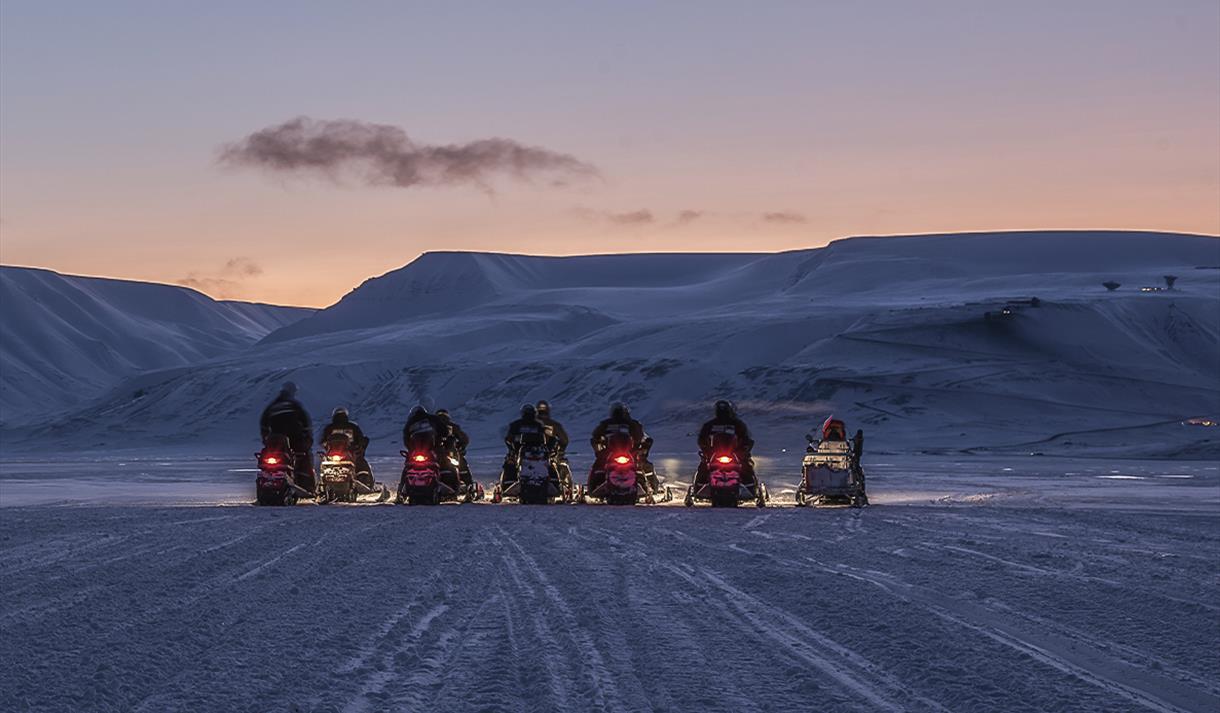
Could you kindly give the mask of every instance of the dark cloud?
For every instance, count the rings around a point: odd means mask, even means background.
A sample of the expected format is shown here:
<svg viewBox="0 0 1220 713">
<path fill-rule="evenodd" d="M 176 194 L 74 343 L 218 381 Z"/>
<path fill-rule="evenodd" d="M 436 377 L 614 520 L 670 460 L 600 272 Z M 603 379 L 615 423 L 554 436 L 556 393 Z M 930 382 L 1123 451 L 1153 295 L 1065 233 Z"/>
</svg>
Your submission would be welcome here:
<svg viewBox="0 0 1220 713">
<path fill-rule="evenodd" d="M 219 160 L 223 165 L 255 168 L 278 173 L 319 175 L 335 180 L 349 173 L 368 185 L 386 185 L 404 188 L 427 186 L 471 184 L 487 188 L 491 178 L 499 174 L 524 181 L 546 176 L 553 184 L 563 185 L 576 179 L 586 179 L 598 176 L 596 168 L 570 155 L 501 138 L 482 139 L 462 144 L 432 145 L 415 142 L 400 127 L 350 120 L 321 120 L 299 117 L 279 125 L 264 128 L 221 148 Z"/>
<path fill-rule="evenodd" d="M 176 281 L 180 285 L 188 287 L 219 297 L 230 297 L 243 286 L 246 279 L 260 275 L 263 271 L 260 265 L 247 258 L 238 257 L 227 260 L 217 271 L 190 271 L 187 276 Z"/>
<path fill-rule="evenodd" d="M 798 213 L 790 212 L 769 212 L 763 214 L 762 218 L 765 222 L 775 224 L 791 224 L 804 223 L 808 222 L 806 216 Z"/>
<path fill-rule="evenodd" d="M 637 211 L 618 213 L 607 213 L 605 218 L 613 224 L 625 226 L 640 225 L 650 224 L 655 222 L 655 216 L 649 209 L 642 209 Z"/>
<path fill-rule="evenodd" d="M 690 210 L 683 210 L 678 215 L 674 222 L 678 225 L 686 225 L 694 222 L 704 216 L 704 211 Z"/>
</svg>

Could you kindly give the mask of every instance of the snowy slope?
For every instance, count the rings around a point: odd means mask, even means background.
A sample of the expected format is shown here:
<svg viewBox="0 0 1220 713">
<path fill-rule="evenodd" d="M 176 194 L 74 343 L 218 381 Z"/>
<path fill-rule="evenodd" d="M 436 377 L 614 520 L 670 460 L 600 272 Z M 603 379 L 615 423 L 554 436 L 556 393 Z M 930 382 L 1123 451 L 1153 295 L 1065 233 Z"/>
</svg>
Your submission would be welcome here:
<svg viewBox="0 0 1220 713">
<path fill-rule="evenodd" d="M 138 282 L 62 275 L 48 270 L 2 266 L 0 270 L 0 390 L 1 419 L 5 424 L 42 415 L 81 403 L 128 376 L 151 370 L 191 364 L 248 346 L 268 333 L 308 314 L 311 310 L 215 300 L 188 288 Z"/>
<path fill-rule="evenodd" d="M 381 448 L 390 450 L 405 413 L 417 400 L 450 408 L 481 444 L 495 449 L 498 433 L 523 401 L 547 397 L 578 439 L 615 399 L 626 399 L 668 452 L 686 452 L 690 434 L 717 396 L 733 397 L 759 433 L 761 453 L 800 448 L 808 428 L 832 411 L 867 429 L 875 449 L 1096 450 L 1139 455 L 1214 457 L 1219 451 L 1214 430 L 1181 427 L 1184 417 L 1220 414 L 1220 269 L 1220 250 L 1214 237 L 1153 233 L 1041 232 L 846 239 L 824 248 L 776 254 L 623 255 L 558 258 L 436 252 L 360 286 L 332 307 L 271 333 L 254 347 L 190 367 L 142 373 L 79 412 L 20 432 L 29 443 L 67 441 L 89 448 L 152 440 L 163 445 L 249 443 L 255 415 L 285 377 L 299 382 L 306 405 L 320 418 L 336 404 L 349 405 Z M 1180 276 L 1175 291 L 1145 295 L 1138 286 L 1160 284 L 1164 273 Z M 1019 303 L 1009 318 L 987 320 L 1010 300 L 1039 297 L 1039 307 Z M 1110 278 L 1124 285 L 1111 294 L 1099 284 Z"/>
</svg>

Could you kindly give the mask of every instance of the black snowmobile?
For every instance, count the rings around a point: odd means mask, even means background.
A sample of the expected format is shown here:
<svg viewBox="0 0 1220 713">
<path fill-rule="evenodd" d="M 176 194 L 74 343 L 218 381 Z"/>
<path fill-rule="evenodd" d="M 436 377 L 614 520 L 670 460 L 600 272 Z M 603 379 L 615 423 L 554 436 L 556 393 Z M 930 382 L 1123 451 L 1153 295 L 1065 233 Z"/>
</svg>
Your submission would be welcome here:
<svg viewBox="0 0 1220 713">
<path fill-rule="evenodd" d="M 590 474 L 589 482 L 598 484 L 590 489 L 582 486 L 577 495 L 578 501 L 584 503 L 592 500 L 614 505 L 634 505 L 640 503 L 654 504 L 672 500 L 673 496 L 669 488 L 661 486 L 654 469 L 645 455 L 652 441 L 648 438 L 642 448 L 636 449 L 630 435 L 626 433 L 613 433 L 606 439 L 595 459 L 594 469 Z"/>
<path fill-rule="evenodd" d="M 308 449 L 301 453 L 295 453 L 287 436 L 280 434 L 271 434 L 265 439 L 263 449 L 256 453 L 258 472 L 256 479 L 256 501 L 258 505 L 291 505 L 303 498 L 309 499 L 316 496 L 316 486 Z"/>
<path fill-rule="evenodd" d="M 429 435 L 413 442 L 410 449 L 400 451 L 405 460 L 395 502 L 413 505 L 435 505 L 447 502 L 465 503 L 484 498 L 482 486 L 473 482 L 469 485 L 463 483 L 459 475 L 459 459 L 448 454 L 438 454 Z"/>
<path fill-rule="evenodd" d="M 752 482 L 745 482 L 744 477 L 747 464 L 742 461 L 735 436 L 724 434 L 715 434 L 710 449 L 700 453 L 700 471 L 706 470 L 707 478 L 701 480 L 698 472 L 683 501 L 687 507 L 694 506 L 697 502 L 706 501 L 714 507 L 736 507 L 742 503 L 752 503 L 758 507 L 765 507 L 769 499 L 768 491 L 755 475 Z"/>
<path fill-rule="evenodd" d="M 491 500 L 495 503 L 515 501 L 521 504 L 549 504 L 555 502 L 569 503 L 575 500 L 575 492 L 569 479 L 565 482 L 561 477 L 553 446 L 543 434 L 525 434 L 506 457 L 499 481 L 493 490 Z"/>
</svg>

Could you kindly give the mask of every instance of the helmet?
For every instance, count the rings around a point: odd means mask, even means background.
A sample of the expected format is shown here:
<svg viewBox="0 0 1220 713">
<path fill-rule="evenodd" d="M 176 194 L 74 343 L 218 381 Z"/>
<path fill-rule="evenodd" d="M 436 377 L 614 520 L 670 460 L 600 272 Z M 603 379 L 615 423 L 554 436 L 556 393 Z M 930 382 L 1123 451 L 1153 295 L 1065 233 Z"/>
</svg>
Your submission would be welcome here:
<svg viewBox="0 0 1220 713">
<path fill-rule="evenodd" d="M 521 417 L 527 420 L 534 420 L 537 416 L 537 409 L 533 404 L 527 403 L 521 407 Z"/>
<path fill-rule="evenodd" d="M 436 416 L 446 423 L 450 423 L 451 419 L 450 415 L 447 409 L 440 409 L 435 412 Z"/>
<path fill-rule="evenodd" d="M 414 420 L 423 416 L 427 415 L 427 411 L 422 405 L 417 405 L 413 407 L 409 414 L 408 420 Z"/>
<path fill-rule="evenodd" d="M 536 405 L 537 414 L 542 417 L 550 417 L 550 405 L 548 401 L 544 400 L 539 400 Z"/>
<path fill-rule="evenodd" d="M 332 420 L 339 422 L 346 422 L 349 418 L 349 413 L 347 408 L 343 407 L 336 407 L 332 413 Z"/>
<path fill-rule="evenodd" d="M 620 420 L 630 418 L 630 409 L 624 402 L 616 402 L 611 406 L 610 413 L 611 418 Z"/>
<path fill-rule="evenodd" d="M 291 381 L 287 381 L 282 385 L 281 393 L 286 396 L 291 397 L 295 396 L 298 390 L 297 385 Z"/>
<path fill-rule="evenodd" d="M 735 417 L 735 409 L 733 405 L 730 401 L 721 399 L 715 403 L 715 416 L 718 418 L 730 418 Z"/>
</svg>

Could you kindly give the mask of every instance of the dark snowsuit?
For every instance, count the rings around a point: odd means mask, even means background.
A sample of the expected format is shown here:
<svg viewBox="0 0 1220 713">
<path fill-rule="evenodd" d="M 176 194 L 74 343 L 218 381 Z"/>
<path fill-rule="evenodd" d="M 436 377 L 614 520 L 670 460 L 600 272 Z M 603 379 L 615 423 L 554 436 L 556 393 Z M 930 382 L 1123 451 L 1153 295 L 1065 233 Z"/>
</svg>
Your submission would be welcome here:
<svg viewBox="0 0 1220 713">
<path fill-rule="evenodd" d="M 440 457 L 438 452 L 448 428 L 439 417 L 425 412 L 421 412 L 413 417 L 409 417 L 404 426 L 402 435 L 404 447 L 409 450 L 414 446 L 427 441 L 435 457 Z"/>
<path fill-rule="evenodd" d="M 754 464 L 750 453 L 753 445 L 750 432 L 744 421 L 735 416 L 713 418 L 702 425 L 697 440 L 701 456 L 695 482 L 698 486 L 708 481 L 708 460 L 711 456 L 711 450 L 714 438 L 718 435 L 735 436 L 737 445 L 734 453 L 742 462 L 742 482 L 748 485 L 754 483 Z"/>
<path fill-rule="evenodd" d="M 650 440 L 640 422 L 629 417 L 623 418 L 608 418 L 601 421 L 593 430 L 590 441 L 595 453 L 595 459 L 590 471 L 586 488 L 590 492 L 601 486 L 605 476 L 605 463 L 608 453 L 606 446 L 610 436 L 617 434 L 626 434 L 632 439 L 632 451 L 646 461 L 646 445 Z"/>
<path fill-rule="evenodd" d="M 566 450 L 570 442 L 569 436 L 562 424 L 553 418 L 539 416 L 538 420 L 542 423 L 548 436 L 554 444 L 556 464 L 561 480 L 566 485 L 571 483 L 571 471 L 566 456 Z"/>
<path fill-rule="evenodd" d="M 458 469 L 459 479 L 466 485 L 471 485 L 473 481 L 470 469 L 465 454 L 470 441 L 468 434 L 455 422 L 446 416 L 438 417 L 446 428 L 443 439 L 444 443 L 444 449 L 454 454 L 459 462 Z"/>
<path fill-rule="evenodd" d="M 307 475 L 309 483 L 315 482 L 312 453 L 312 425 L 309 415 L 300 403 L 286 393 L 281 392 L 272 403 L 265 408 L 260 419 L 260 429 L 263 442 L 266 443 L 269 436 L 276 434 L 286 437 L 294 453 L 296 473 Z"/>
<path fill-rule="evenodd" d="M 555 443 L 555 447 L 560 457 L 565 452 L 570 442 L 569 436 L 562 424 L 553 418 L 547 417 L 539 417 L 538 419 L 546 429 L 549 437 L 553 439 Z"/>
<path fill-rule="evenodd" d="M 536 418 L 532 419 L 520 418 L 509 424 L 504 439 L 507 450 L 501 478 L 503 484 L 515 481 L 517 477 L 517 459 L 518 451 L 522 445 L 537 444 L 544 445 L 550 453 L 554 455 L 554 445 L 548 437 L 545 425 Z"/>
</svg>

